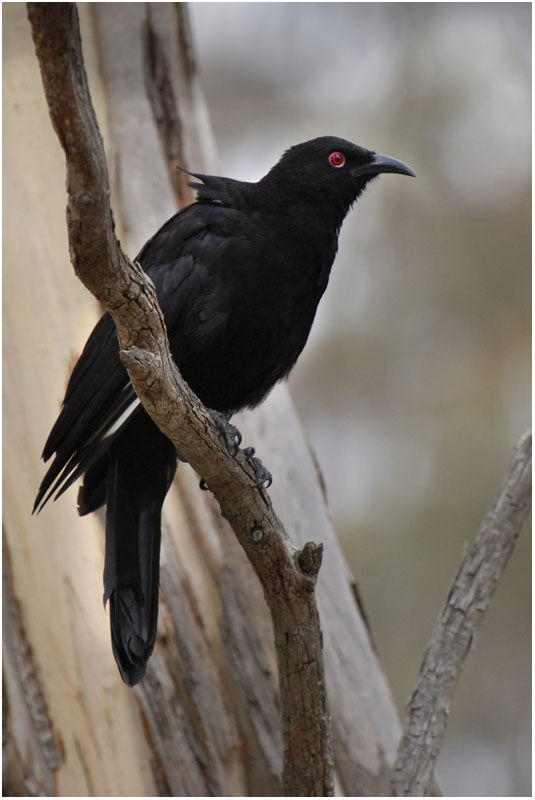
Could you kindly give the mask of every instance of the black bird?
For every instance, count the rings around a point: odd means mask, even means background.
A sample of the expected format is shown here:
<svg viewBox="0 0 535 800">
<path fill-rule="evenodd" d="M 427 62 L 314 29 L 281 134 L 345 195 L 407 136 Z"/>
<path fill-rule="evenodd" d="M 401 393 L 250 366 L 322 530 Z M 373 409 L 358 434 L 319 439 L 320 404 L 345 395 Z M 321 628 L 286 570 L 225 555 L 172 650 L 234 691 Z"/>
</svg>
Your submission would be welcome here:
<svg viewBox="0 0 535 800">
<path fill-rule="evenodd" d="M 289 374 L 306 342 L 321 297 L 326 288 L 343 219 L 368 182 L 382 172 L 415 175 L 406 164 L 334 137 L 321 137 L 290 148 L 260 182 L 252 183 L 194 173 L 197 201 L 171 217 L 144 246 L 136 259 L 153 281 L 165 319 L 173 356 L 185 380 L 206 406 L 229 418 L 237 410 L 258 405 L 280 379 Z M 93 330 L 72 373 L 59 416 L 44 446 L 43 459 L 56 455 L 41 484 L 33 510 L 40 509 L 53 494 L 56 498 L 83 474 L 77 510 L 82 516 L 106 504 L 106 549 L 104 573 L 104 599 L 109 601 L 113 651 L 123 680 L 131 686 L 141 680 L 154 645 L 157 627 L 161 507 L 176 470 L 177 452 L 142 409 L 120 360 L 116 329 L 109 313 L 103 315 Z"/>
</svg>

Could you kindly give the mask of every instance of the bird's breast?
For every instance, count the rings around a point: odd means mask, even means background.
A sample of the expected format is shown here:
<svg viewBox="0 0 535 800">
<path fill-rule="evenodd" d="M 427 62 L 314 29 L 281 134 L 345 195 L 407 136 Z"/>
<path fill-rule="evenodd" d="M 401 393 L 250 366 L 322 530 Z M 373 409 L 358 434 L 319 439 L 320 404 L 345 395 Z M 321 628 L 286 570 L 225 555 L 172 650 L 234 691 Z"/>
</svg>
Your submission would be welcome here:
<svg viewBox="0 0 535 800">
<path fill-rule="evenodd" d="M 259 404 L 275 384 L 289 373 L 306 343 L 318 304 L 326 284 L 320 284 L 321 264 L 304 263 L 300 265 L 275 258 L 270 262 L 265 260 L 242 269 L 240 280 L 221 290 L 221 305 L 218 310 L 219 326 L 214 332 L 210 342 L 202 342 L 182 369 L 185 378 L 207 406 L 222 411 L 234 411 Z"/>
</svg>

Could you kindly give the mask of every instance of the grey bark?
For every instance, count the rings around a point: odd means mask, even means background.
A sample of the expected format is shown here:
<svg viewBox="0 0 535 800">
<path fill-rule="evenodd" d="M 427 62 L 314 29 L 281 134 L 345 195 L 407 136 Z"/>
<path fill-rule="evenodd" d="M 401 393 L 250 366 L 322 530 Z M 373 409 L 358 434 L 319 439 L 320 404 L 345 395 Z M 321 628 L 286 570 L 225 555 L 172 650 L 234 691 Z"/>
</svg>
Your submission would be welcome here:
<svg viewBox="0 0 535 800">
<path fill-rule="evenodd" d="M 434 766 L 445 734 L 451 704 L 457 682 L 475 637 L 531 507 L 531 433 L 527 433 L 519 442 L 512 462 L 491 508 L 484 518 L 471 548 L 462 561 L 443 608 L 435 624 L 406 714 L 403 733 L 391 781 L 392 796 L 424 796 L 429 794 Z"/>
<path fill-rule="evenodd" d="M 36 88 L 37 74 L 28 34 L 16 5 L 5 11 L 10 28 L 8 56 L 18 69 L 9 70 L 8 93 L 18 111 L 7 122 L 11 155 L 6 171 L 11 200 L 7 213 L 13 232 L 25 213 L 35 222 L 25 235 L 6 236 L 5 277 L 13 309 L 25 305 L 25 331 L 19 330 L 17 314 L 6 316 L 11 345 L 3 370 L 18 393 L 5 404 L 10 424 L 4 443 L 11 468 L 5 479 L 5 535 L 13 569 L 12 596 L 20 602 L 21 634 L 31 645 L 39 686 L 58 743 L 59 767 L 48 765 L 49 777 L 43 778 L 27 746 L 29 722 L 25 716 L 26 674 L 13 669 L 5 674 L 13 759 L 24 765 L 25 780 L 37 793 L 74 794 L 133 795 L 280 794 L 282 757 L 276 663 L 271 622 L 258 581 L 211 497 L 198 491 L 198 477 L 182 465 L 165 506 L 159 635 L 146 680 L 134 694 L 121 685 L 111 658 L 106 619 L 101 606 L 102 537 L 98 518 L 76 519 L 73 498 L 66 497 L 33 520 L 28 513 L 42 471 L 38 456 L 73 356 L 68 343 L 83 342 L 92 310 L 86 296 L 68 279 L 61 230 L 62 170 Z M 316 470 L 285 388 L 279 386 L 265 405 L 253 415 L 242 415 L 238 425 L 276 478 L 269 493 L 298 549 L 311 540 L 324 543 L 324 561 L 316 590 L 324 629 L 324 654 L 333 726 L 338 793 L 381 795 L 386 789 L 399 729 L 393 704 L 352 595 L 352 583 L 334 535 Z M 187 71 L 177 60 L 177 9 L 166 4 L 98 4 L 81 7 L 84 43 L 91 66 L 91 84 L 107 144 L 117 229 L 129 252 L 134 252 L 173 211 L 175 191 L 167 177 L 171 150 L 162 140 L 153 91 L 147 94 L 147 26 L 152 24 L 151 45 L 165 61 L 178 114 L 185 101 L 181 84 Z M 186 97 L 197 111 L 181 122 L 184 163 L 197 170 L 216 171 L 207 118 L 198 87 Z M 26 131 L 39 125 L 40 150 L 37 154 Z M 24 186 L 31 196 L 44 197 L 41 206 L 28 208 Z M 19 270 L 20 262 L 33 265 L 30 283 Z M 16 466 L 25 463 L 24 477 Z"/>
<path fill-rule="evenodd" d="M 314 594 L 316 577 L 321 564 L 322 547 L 308 542 L 300 552 L 294 547 L 274 511 L 267 491 L 256 485 L 254 472 L 244 452 L 231 453 L 223 443 L 212 418 L 182 379 L 172 359 L 163 319 L 152 283 L 139 266 L 128 262 L 115 238 L 104 151 L 90 97 L 83 62 L 77 12 L 74 4 L 28 4 L 28 12 L 52 122 L 67 157 L 67 222 L 71 259 L 77 276 L 111 313 L 118 331 L 121 359 L 127 368 L 132 384 L 146 411 L 209 486 L 261 582 L 273 622 L 279 678 L 283 748 L 283 787 L 286 795 L 323 796 L 333 794 L 333 765 L 329 714 L 327 708 L 320 627 Z"/>
</svg>

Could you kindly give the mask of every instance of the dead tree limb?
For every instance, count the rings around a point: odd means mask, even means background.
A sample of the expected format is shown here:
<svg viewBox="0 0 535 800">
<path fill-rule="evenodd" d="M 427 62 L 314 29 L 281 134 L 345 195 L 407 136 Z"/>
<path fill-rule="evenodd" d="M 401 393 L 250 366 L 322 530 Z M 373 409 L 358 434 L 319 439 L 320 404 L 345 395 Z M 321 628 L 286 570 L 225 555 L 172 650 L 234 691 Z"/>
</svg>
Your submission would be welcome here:
<svg viewBox="0 0 535 800">
<path fill-rule="evenodd" d="M 141 402 L 156 423 L 206 481 L 237 536 L 261 582 L 272 615 L 278 661 L 284 748 L 283 775 L 285 794 L 311 796 L 333 794 L 333 764 L 329 718 L 327 708 L 320 629 L 314 591 L 321 560 L 321 548 L 309 543 L 300 551 L 293 547 L 272 507 L 267 491 L 256 486 L 254 472 L 241 450 L 233 457 L 223 444 L 210 415 L 182 379 L 170 354 L 164 322 L 152 283 L 141 269 L 123 254 L 115 236 L 104 151 L 85 76 L 76 8 L 74 4 L 28 3 L 28 12 L 52 123 L 67 157 L 67 222 L 71 260 L 78 278 L 111 313 L 118 331 L 122 359 Z"/>
<path fill-rule="evenodd" d="M 510 556 L 531 505 L 531 434 L 527 433 L 518 443 L 515 455 L 493 504 L 483 520 L 472 547 L 463 560 L 450 590 L 446 603 L 436 622 L 405 717 L 403 732 L 391 781 L 392 796 L 424 796 L 429 794 L 434 766 L 445 734 L 448 716 L 456 685 L 472 643 Z"/>
</svg>

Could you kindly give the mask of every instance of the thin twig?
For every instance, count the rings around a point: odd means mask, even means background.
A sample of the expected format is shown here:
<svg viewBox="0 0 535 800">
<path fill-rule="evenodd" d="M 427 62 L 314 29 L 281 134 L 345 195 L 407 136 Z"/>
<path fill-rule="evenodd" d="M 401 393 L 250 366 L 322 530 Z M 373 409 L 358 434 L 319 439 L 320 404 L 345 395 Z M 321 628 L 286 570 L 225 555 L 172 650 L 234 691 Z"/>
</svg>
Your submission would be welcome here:
<svg viewBox="0 0 535 800">
<path fill-rule="evenodd" d="M 114 234 L 105 158 L 85 76 L 75 4 L 28 3 L 28 12 L 52 123 L 66 153 L 68 202 L 67 215 L 70 252 L 75 272 L 89 290 L 110 310 L 118 331 L 122 358 L 136 391 L 147 412 L 208 484 L 262 583 L 273 621 L 279 671 L 284 749 L 283 776 L 286 795 L 318 796 L 333 794 L 333 764 L 329 718 L 327 710 L 320 629 L 314 591 L 322 551 L 311 544 L 297 552 L 272 508 L 268 493 L 256 486 L 254 472 L 241 450 L 234 458 L 223 444 L 210 415 L 182 379 L 170 353 L 165 327 L 153 285 L 139 266 L 131 263 L 121 250 Z"/>
<path fill-rule="evenodd" d="M 515 455 L 493 504 L 483 521 L 471 549 L 462 562 L 453 583 L 444 607 L 435 625 L 406 714 L 403 733 L 391 781 L 392 796 L 426 796 L 429 792 L 434 766 L 445 734 L 448 716 L 456 685 L 472 643 L 510 556 L 531 505 L 531 434 L 527 433 L 518 443 Z"/>
</svg>

